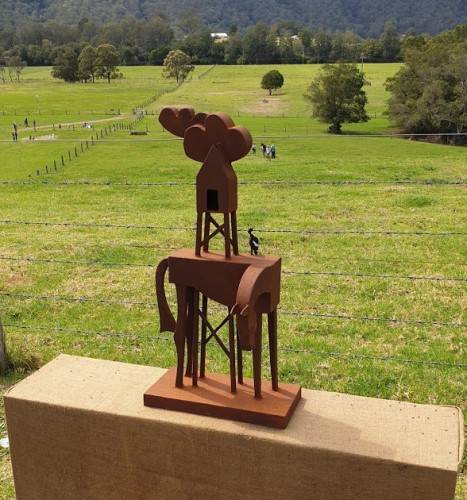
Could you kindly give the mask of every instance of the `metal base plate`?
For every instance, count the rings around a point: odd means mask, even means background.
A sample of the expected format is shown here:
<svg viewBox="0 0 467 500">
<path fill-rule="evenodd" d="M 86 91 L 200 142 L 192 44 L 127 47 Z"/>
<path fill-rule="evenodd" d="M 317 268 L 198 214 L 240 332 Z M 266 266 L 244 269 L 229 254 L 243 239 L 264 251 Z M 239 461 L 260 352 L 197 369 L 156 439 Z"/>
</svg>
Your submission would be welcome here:
<svg viewBox="0 0 467 500">
<path fill-rule="evenodd" d="M 221 374 L 208 374 L 198 382 L 198 387 L 192 387 L 190 378 L 185 378 L 186 384 L 183 388 L 175 387 L 176 367 L 170 369 L 154 384 L 144 393 L 144 402 L 145 406 L 189 413 L 225 419 L 241 421 L 276 428 L 286 428 L 301 397 L 301 387 L 294 384 L 279 384 L 279 391 L 273 391 L 269 382 L 263 382 L 262 399 L 254 399 L 253 379 L 244 379 L 244 384 L 237 384 L 237 393 L 230 393 L 230 376 Z"/>
</svg>

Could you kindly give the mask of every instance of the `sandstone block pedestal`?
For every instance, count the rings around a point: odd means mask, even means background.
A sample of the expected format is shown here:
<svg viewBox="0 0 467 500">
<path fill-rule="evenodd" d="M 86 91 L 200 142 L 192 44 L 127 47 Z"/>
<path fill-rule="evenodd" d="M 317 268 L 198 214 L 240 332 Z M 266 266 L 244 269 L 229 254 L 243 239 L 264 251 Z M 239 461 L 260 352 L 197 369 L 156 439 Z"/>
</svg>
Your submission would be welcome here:
<svg viewBox="0 0 467 500">
<path fill-rule="evenodd" d="M 281 430 L 178 412 L 144 407 L 143 393 L 165 370 L 148 367 L 62 355 L 11 389 L 4 398 L 17 496 L 18 500 L 203 499 L 444 500 L 453 499 L 457 470 L 463 447 L 463 422 L 460 410 L 454 407 L 428 406 L 306 390 L 287 429 Z"/>
</svg>

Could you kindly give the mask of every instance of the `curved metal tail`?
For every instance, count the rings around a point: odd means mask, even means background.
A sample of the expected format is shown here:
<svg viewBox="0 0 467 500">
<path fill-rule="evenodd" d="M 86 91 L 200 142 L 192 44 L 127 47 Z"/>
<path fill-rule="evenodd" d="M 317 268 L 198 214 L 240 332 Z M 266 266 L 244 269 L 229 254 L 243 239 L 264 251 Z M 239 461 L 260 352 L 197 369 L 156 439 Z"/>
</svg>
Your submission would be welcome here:
<svg viewBox="0 0 467 500">
<path fill-rule="evenodd" d="M 167 271 L 169 262 L 167 258 L 162 260 L 157 267 L 155 276 L 156 294 L 160 320 L 160 332 L 171 332 L 175 333 L 176 327 L 176 322 L 168 304 L 165 292 L 165 282 L 164 284 L 165 275 Z"/>
</svg>

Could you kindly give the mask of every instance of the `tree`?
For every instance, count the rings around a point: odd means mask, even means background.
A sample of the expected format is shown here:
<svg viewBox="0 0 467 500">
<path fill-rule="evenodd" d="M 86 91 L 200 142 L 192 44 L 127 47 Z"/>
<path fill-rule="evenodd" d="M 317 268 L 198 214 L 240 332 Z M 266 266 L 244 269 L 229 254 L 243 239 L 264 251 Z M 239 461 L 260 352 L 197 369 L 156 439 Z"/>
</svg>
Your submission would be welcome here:
<svg viewBox="0 0 467 500">
<path fill-rule="evenodd" d="M 106 78 L 109 84 L 112 77 L 117 74 L 118 70 L 117 66 L 119 63 L 120 58 L 118 52 L 114 46 L 109 44 L 103 44 L 99 46 L 98 45 L 96 53 L 97 54 L 96 59 L 97 69 L 96 76 L 100 76 Z"/>
<path fill-rule="evenodd" d="M 394 77 L 387 79 L 386 88 L 391 94 L 388 103 L 388 113 L 394 124 L 406 133 L 438 133 L 442 134 L 451 133 L 462 133 L 467 131 L 467 32 L 456 41 L 455 30 L 448 34 L 443 34 L 428 42 L 414 46 L 410 49 L 404 50 L 404 65 Z M 449 141 L 457 143 L 466 142 L 464 137 L 450 137 Z M 448 136 L 444 136 L 444 142 L 448 142 Z"/>
<path fill-rule="evenodd" d="M 284 83 L 284 78 L 282 74 L 277 70 L 271 70 L 263 76 L 261 83 L 261 88 L 269 90 L 269 95 L 272 95 L 272 90 L 278 89 L 282 87 Z"/>
<path fill-rule="evenodd" d="M 25 64 L 23 60 L 18 55 L 14 55 L 14 56 L 9 57 L 7 61 L 7 65 L 9 69 L 10 78 L 13 82 L 13 76 L 19 84 L 22 71 L 24 70 Z"/>
<path fill-rule="evenodd" d="M 181 50 L 174 50 L 169 52 L 163 63 L 164 67 L 163 73 L 166 78 L 175 78 L 178 84 L 182 83 L 186 78 L 190 72 L 194 71 L 194 67 L 191 63 L 191 58 Z"/>
<path fill-rule="evenodd" d="M 98 64 L 97 53 L 96 49 L 92 46 L 88 45 L 83 48 L 78 58 L 79 68 L 79 76 L 81 80 L 88 81 L 90 78 L 94 84 L 96 73 L 98 69 Z"/>
<path fill-rule="evenodd" d="M 225 44 L 225 53 L 224 60 L 226 64 L 237 64 L 241 59 L 243 51 L 242 43 L 242 39 L 240 35 L 236 33 L 229 37 L 229 38 Z"/>
<path fill-rule="evenodd" d="M 387 21 L 384 26 L 384 30 L 380 38 L 381 48 L 382 52 L 382 56 L 385 61 L 394 61 L 399 59 L 400 55 L 400 42 L 395 24 L 391 21 Z"/>
<path fill-rule="evenodd" d="M 6 61 L 4 57 L 2 57 L 1 52 L 2 52 L 0 48 L 0 79 L 5 85 L 6 81 Z"/>
<path fill-rule="evenodd" d="M 367 97 L 363 88 L 366 83 L 364 75 L 355 64 L 340 63 L 336 65 L 325 65 L 313 81 L 304 97 L 313 105 L 313 116 L 326 123 L 330 123 L 329 133 L 340 134 L 343 123 L 353 123 L 366 122 L 369 118 L 366 112 Z"/>
<path fill-rule="evenodd" d="M 316 62 L 319 63 L 328 62 L 332 48 L 332 38 L 327 31 L 321 31 L 316 34 L 314 39 L 312 48 L 314 53 Z"/>
<path fill-rule="evenodd" d="M 243 39 L 243 63 L 248 64 L 252 64 L 271 63 L 278 62 L 278 53 L 276 41 L 276 37 L 271 34 L 270 28 L 263 24 L 260 23 L 248 29 Z"/>
<path fill-rule="evenodd" d="M 52 75 L 54 78 L 61 79 L 67 82 L 74 82 L 79 81 L 79 68 L 78 59 L 77 55 L 75 51 L 72 47 L 65 47 L 58 55 L 55 61 L 54 66 L 52 70 Z"/>
<path fill-rule="evenodd" d="M 162 46 L 162 47 L 155 49 L 154 49 L 150 52 L 148 61 L 150 65 L 155 65 L 159 66 L 162 65 L 166 57 L 170 50 L 167 46 Z"/>
</svg>

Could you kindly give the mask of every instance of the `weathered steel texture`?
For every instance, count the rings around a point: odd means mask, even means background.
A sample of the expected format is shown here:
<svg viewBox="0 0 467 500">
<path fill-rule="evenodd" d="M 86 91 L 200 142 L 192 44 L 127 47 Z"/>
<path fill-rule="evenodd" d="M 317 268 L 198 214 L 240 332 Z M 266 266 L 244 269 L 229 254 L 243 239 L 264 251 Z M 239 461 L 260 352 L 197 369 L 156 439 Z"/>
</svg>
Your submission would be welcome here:
<svg viewBox="0 0 467 500">
<path fill-rule="evenodd" d="M 272 256 L 239 254 L 237 222 L 238 186 L 237 177 L 231 163 L 248 155 L 252 145 L 252 138 L 247 129 L 235 126 L 231 118 L 223 113 L 209 114 L 197 113 L 191 108 L 178 109 L 171 107 L 162 109 L 159 119 L 164 128 L 175 135 L 183 138 L 184 151 L 188 157 L 203 163 L 196 179 L 196 201 L 197 219 L 194 249 L 181 249 L 173 252 L 159 264 L 156 273 L 156 294 L 160 317 L 160 330 L 173 332 L 177 355 L 177 366 L 174 372 L 178 398 L 183 394 L 184 378 L 190 376 L 192 389 L 186 394 L 189 401 L 201 383 L 204 392 L 211 386 L 204 381 L 206 377 L 206 346 L 213 338 L 229 359 L 230 380 L 230 393 L 235 394 L 241 389 L 241 400 L 251 395 L 253 401 L 261 399 L 264 392 L 261 385 L 262 324 L 264 314 L 268 319 L 269 354 L 272 384 L 267 392 L 270 403 L 279 390 L 277 361 L 277 309 L 280 299 L 281 258 Z M 252 390 L 243 390 L 243 351 L 252 351 L 253 379 Z M 208 301 L 213 301 L 227 308 L 227 315 L 216 328 L 212 325 L 208 315 Z M 175 285 L 177 293 L 177 320 L 173 315 L 167 303 L 164 285 L 167 269 L 169 282 Z M 151 397 L 145 395 L 146 402 L 169 408 L 175 407 L 167 402 L 167 385 L 159 387 L 165 396 L 157 398 L 157 383 L 151 390 Z M 216 237 L 224 238 L 224 253 L 210 251 L 210 241 Z M 294 396 L 286 402 L 288 419 L 299 397 L 299 391 L 295 391 Z M 174 404 L 195 412 L 202 404 Z M 222 340 L 220 330 L 228 325 L 228 343 Z M 267 419 L 260 419 L 256 422 L 268 425 Z M 235 418 L 236 411 L 231 411 L 228 418 Z"/>
</svg>

